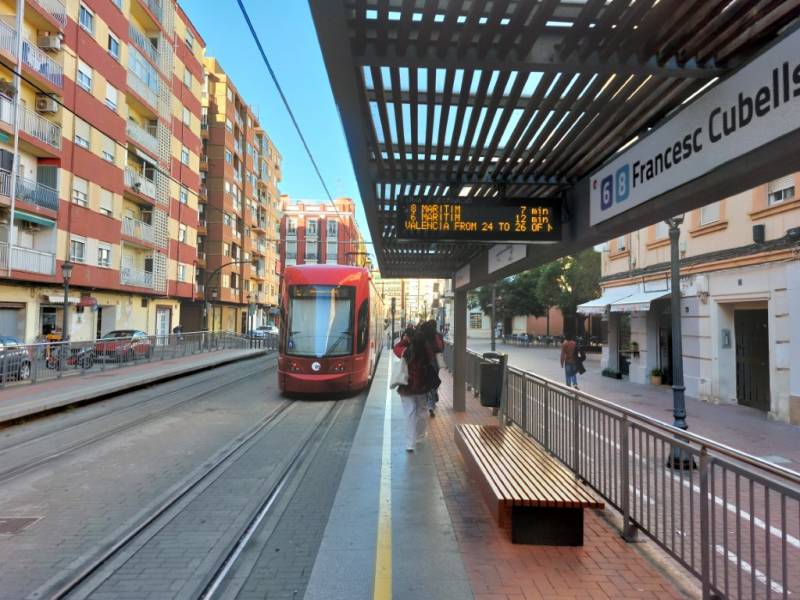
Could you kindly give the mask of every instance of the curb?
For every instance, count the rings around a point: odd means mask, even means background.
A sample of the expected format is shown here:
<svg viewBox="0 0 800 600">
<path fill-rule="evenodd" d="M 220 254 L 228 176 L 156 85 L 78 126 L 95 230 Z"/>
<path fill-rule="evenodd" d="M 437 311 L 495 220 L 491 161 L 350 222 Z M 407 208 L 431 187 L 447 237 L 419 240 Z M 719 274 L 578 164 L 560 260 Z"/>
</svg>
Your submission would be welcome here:
<svg viewBox="0 0 800 600">
<path fill-rule="evenodd" d="M 181 367 L 154 377 L 143 374 L 143 380 L 120 383 L 111 382 L 103 387 L 87 393 L 79 392 L 71 392 L 60 395 L 56 394 L 36 406 L 26 407 L 21 407 L 17 410 L 0 416 L 0 429 L 14 425 L 34 418 L 39 418 L 69 409 L 97 402 L 122 393 L 126 393 L 193 374 L 197 372 L 220 367 L 236 362 L 267 356 L 271 351 L 265 350 L 255 350 L 245 356 L 226 357 L 210 363 Z"/>
</svg>

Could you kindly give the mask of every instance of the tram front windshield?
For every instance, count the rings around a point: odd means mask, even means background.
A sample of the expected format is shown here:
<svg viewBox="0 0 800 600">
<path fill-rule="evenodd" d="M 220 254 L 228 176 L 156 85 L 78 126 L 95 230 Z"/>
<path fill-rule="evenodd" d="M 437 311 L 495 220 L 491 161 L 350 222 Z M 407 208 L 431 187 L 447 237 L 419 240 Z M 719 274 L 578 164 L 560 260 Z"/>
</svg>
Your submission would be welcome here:
<svg viewBox="0 0 800 600">
<path fill-rule="evenodd" d="M 286 353 L 292 355 L 314 357 L 351 355 L 353 350 L 353 333 L 352 329 L 355 288 L 351 286 L 309 285 L 297 285 L 289 287 L 289 326 Z"/>
</svg>

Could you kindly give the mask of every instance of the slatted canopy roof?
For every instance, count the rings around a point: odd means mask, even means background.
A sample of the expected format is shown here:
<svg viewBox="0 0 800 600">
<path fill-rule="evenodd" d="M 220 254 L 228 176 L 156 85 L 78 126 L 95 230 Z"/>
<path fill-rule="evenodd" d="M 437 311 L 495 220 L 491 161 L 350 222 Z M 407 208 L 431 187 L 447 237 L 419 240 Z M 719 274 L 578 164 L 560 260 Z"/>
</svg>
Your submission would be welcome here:
<svg viewBox="0 0 800 600">
<path fill-rule="evenodd" d="M 485 251 L 486 244 L 415 243 L 396 240 L 396 208 L 399 197 L 475 196 L 490 204 L 499 196 L 563 196 L 620 149 L 738 67 L 796 24 L 800 10 L 799 0 L 310 0 L 319 39 L 345 130 L 382 275 L 447 277 Z"/>
</svg>

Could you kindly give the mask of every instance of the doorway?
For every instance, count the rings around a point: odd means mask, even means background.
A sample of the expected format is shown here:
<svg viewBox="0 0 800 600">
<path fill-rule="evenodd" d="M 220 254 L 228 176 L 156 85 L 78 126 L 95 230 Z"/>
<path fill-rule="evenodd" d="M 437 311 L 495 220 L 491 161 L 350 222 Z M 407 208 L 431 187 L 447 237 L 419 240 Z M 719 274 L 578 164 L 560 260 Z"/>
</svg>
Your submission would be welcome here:
<svg viewBox="0 0 800 600">
<path fill-rule="evenodd" d="M 167 307 L 156 307 L 156 328 L 157 344 L 162 345 L 166 343 L 171 329 L 171 308 Z"/>
<path fill-rule="evenodd" d="M 752 310 L 734 310 L 735 343 L 736 347 L 736 395 L 738 403 L 766 412 L 770 410 L 770 383 L 769 352 L 768 309 L 754 309 Z"/>
<path fill-rule="evenodd" d="M 668 306 L 659 312 L 658 320 L 658 336 L 659 346 L 658 367 L 662 373 L 662 383 L 666 385 L 672 385 L 673 382 L 672 377 L 672 331 L 671 312 Z M 653 305 L 657 304 L 654 301 Z"/>
</svg>

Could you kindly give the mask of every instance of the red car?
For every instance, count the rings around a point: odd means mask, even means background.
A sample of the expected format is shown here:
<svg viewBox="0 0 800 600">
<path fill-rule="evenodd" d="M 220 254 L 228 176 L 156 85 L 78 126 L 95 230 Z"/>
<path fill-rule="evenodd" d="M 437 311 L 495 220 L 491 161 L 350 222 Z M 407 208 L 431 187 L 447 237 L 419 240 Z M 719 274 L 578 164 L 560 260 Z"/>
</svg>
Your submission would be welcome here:
<svg viewBox="0 0 800 600">
<path fill-rule="evenodd" d="M 131 361 L 141 358 L 149 358 L 152 354 L 152 342 L 145 332 L 137 330 L 114 330 L 102 337 L 95 345 L 95 361 L 112 361 L 116 362 Z"/>
</svg>

